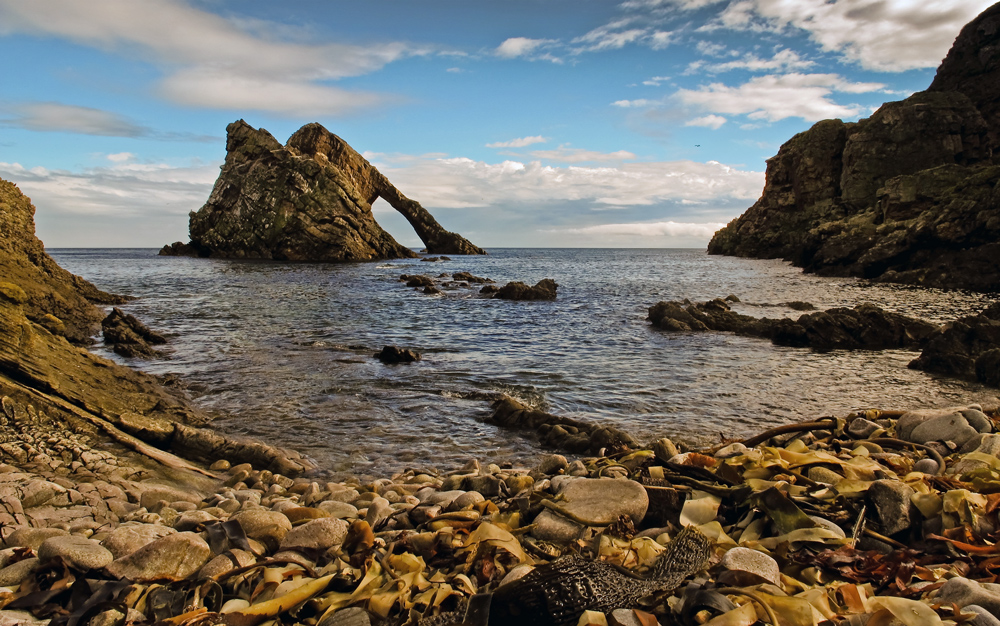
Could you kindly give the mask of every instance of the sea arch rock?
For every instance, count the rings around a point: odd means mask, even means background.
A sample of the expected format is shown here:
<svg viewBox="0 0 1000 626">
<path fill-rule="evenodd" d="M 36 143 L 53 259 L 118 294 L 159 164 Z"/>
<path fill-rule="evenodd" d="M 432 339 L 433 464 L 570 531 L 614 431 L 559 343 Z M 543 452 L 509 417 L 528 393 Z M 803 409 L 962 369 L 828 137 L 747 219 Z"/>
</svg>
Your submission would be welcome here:
<svg viewBox="0 0 1000 626">
<path fill-rule="evenodd" d="M 239 120 L 227 126 L 227 157 L 207 203 L 199 211 L 191 213 L 189 226 L 191 243 L 164 247 L 160 254 L 191 254 L 221 258 L 249 258 L 297 261 L 356 261 L 417 256 L 378 225 L 372 213 L 371 204 L 380 196 L 406 217 L 431 254 L 486 254 L 460 235 L 445 230 L 419 203 L 408 198 L 392 185 L 387 178 L 342 139 L 315 122 L 302 127 L 283 146 L 269 133 Z"/>
</svg>

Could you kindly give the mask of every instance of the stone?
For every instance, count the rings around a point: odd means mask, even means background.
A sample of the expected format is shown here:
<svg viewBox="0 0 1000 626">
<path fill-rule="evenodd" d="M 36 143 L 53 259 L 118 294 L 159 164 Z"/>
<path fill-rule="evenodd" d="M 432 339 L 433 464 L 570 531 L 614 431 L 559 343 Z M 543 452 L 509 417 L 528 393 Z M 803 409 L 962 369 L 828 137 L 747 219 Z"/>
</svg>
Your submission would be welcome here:
<svg viewBox="0 0 1000 626">
<path fill-rule="evenodd" d="M 449 506 L 449 510 L 461 510 L 485 501 L 484 495 L 476 491 L 468 491 L 455 499 Z"/>
<path fill-rule="evenodd" d="M 27 547 L 37 551 L 44 541 L 52 537 L 65 536 L 69 534 L 68 531 L 55 528 L 31 528 L 23 527 L 15 530 L 6 538 L 5 545 L 9 547 Z"/>
<path fill-rule="evenodd" d="M 17 587 L 31 574 L 40 566 L 40 559 L 36 557 L 32 557 L 17 562 L 0 569 L 0 587 Z"/>
<path fill-rule="evenodd" d="M 142 547 L 126 556 L 115 559 L 107 568 L 108 573 L 117 578 L 142 582 L 163 579 L 181 580 L 195 573 L 209 561 L 211 550 L 207 543 L 197 534 L 190 532 L 169 534 Z"/>
<path fill-rule="evenodd" d="M 0 626 L 46 626 L 50 623 L 49 619 L 40 620 L 36 619 L 30 612 L 13 610 L 0 610 Z"/>
<path fill-rule="evenodd" d="M 351 504 L 334 500 L 325 500 L 317 505 L 317 508 L 327 513 L 331 517 L 342 519 L 354 519 L 358 517 L 358 509 Z"/>
<path fill-rule="evenodd" d="M 203 496 L 199 494 L 169 486 L 159 485 L 149 487 L 142 492 L 139 501 L 139 506 L 146 509 L 151 512 L 155 512 L 153 508 L 161 502 L 168 503 L 179 500 L 198 503 L 202 500 Z"/>
<path fill-rule="evenodd" d="M 890 536 L 908 529 L 920 518 L 919 512 L 912 503 L 911 499 L 915 492 L 909 485 L 897 480 L 884 479 L 875 481 L 871 484 L 866 493 L 866 497 L 869 503 L 874 509 L 883 535 Z"/>
<path fill-rule="evenodd" d="M 519 281 L 512 282 L 505 285 L 492 294 L 493 298 L 497 299 L 522 301 L 527 300 L 555 300 L 557 296 L 557 291 L 558 285 L 554 280 L 546 278 L 531 286 Z"/>
<path fill-rule="evenodd" d="M 78 536 L 70 535 L 49 538 L 42 543 L 38 550 L 38 558 L 43 561 L 58 557 L 62 557 L 68 563 L 79 570 L 86 571 L 93 569 L 100 569 L 110 564 L 114 559 L 113 553 L 96 541 Z"/>
<path fill-rule="evenodd" d="M 961 608 L 962 614 L 973 614 L 977 616 L 967 623 L 973 626 L 1000 626 L 1000 620 L 997 615 L 989 611 L 983 607 L 975 604 L 970 604 Z"/>
<path fill-rule="evenodd" d="M 781 574 L 778 563 L 771 557 L 759 551 L 744 547 L 735 547 L 729 549 L 722 557 L 720 564 L 727 571 L 718 578 L 720 584 L 731 586 L 749 586 L 765 582 L 780 586 L 781 582 L 780 578 Z"/>
<path fill-rule="evenodd" d="M 924 421 L 915 427 L 906 438 L 906 440 L 924 444 L 936 441 L 946 442 L 951 441 L 960 447 L 979 432 L 969 424 L 962 412 L 954 412 L 949 414 L 936 417 Z"/>
<path fill-rule="evenodd" d="M 995 616 L 1000 614 L 1000 584 L 990 583 L 982 583 L 962 577 L 955 577 L 945 582 L 940 589 L 936 600 L 944 604 L 953 603 L 961 608 L 971 605 L 978 605 Z"/>
<path fill-rule="evenodd" d="M 848 432 L 855 437 L 860 438 L 868 438 L 869 436 L 880 428 L 879 424 L 864 418 L 859 417 L 852 420 L 848 428 Z"/>
<path fill-rule="evenodd" d="M 217 517 L 213 515 L 206 509 L 181 512 L 172 525 L 173 529 L 179 532 L 192 531 L 209 522 L 215 521 Z"/>
<path fill-rule="evenodd" d="M 291 136 L 284 147 L 264 129 L 254 129 L 241 119 L 227 126 L 227 157 L 207 203 L 189 216 L 190 245 L 166 246 L 160 254 L 192 252 L 201 257 L 274 259 L 288 261 L 365 261 L 383 258 L 414 258 L 416 253 L 395 241 L 374 219 L 371 206 L 380 197 L 405 216 L 431 254 L 486 254 L 458 234 L 446 231 L 419 203 L 405 196 L 353 148 L 319 124 L 307 124 Z"/>
<path fill-rule="evenodd" d="M 819 483 L 834 485 L 844 479 L 845 477 L 828 468 L 816 465 L 809 468 L 807 474 L 808 478 Z"/>
<path fill-rule="evenodd" d="M 533 526 L 530 531 L 531 536 L 539 540 L 562 544 L 574 541 L 579 538 L 585 527 L 573 521 L 546 509 L 539 513 L 532 522 Z"/>
<path fill-rule="evenodd" d="M 645 490 L 642 485 L 634 481 L 603 478 L 591 479 L 587 477 L 563 482 L 557 493 L 564 499 L 558 504 L 565 510 L 592 525 L 599 526 L 607 526 L 617 521 L 620 515 L 627 515 L 638 525 L 645 515 L 649 501 Z"/>
<path fill-rule="evenodd" d="M 385 520 L 392 516 L 395 512 L 390 503 L 385 498 L 378 496 L 373 499 L 367 509 L 366 520 L 372 528 L 375 528 Z"/>
<path fill-rule="evenodd" d="M 399 348 L 395 346 L 384 346 L 382 350 L 374 355 L 378 360 L 386 364 L 407 363 L 415 362 L 421 360 L 421 355 L 413 350 Z"/>
<path fill-rule="evenodd" d="M 279 512 L 264 510 L 251 510 L 238 513 L 231 518 L 239 522 L 248 537 L 259 541 L 265 545 L 269 551 L 274 551 L 288 532 L 292 529 L 292 525 L 286 516 Z"/>
<path fill-rule="evenodd" d="M 568 468 L 568 462 L 565 456 L 557 454 L 551 454 L 543 457 L 536 468 L 538 472 L 544 475 L 550 475 L 563 473 Z"/>
<path fill-rule="evenodd" d="M 151 330 L 134 316 L 123 312 L 120 308 L 114 307 L 111 312 L 101 323 L 105 344 L 112 348 L 119 355 L 129 357 L 153 355 L 157 353 L 151 346 L 166 343 L 166 339 L 162 335 Z"/>
<path fill-rule="evenodd" d="M 347 607 L 331 613 L 323 617 L 316 626 L 371 626 L 370 614 L 365 609 L 358 607 Z"/>
<path fill-rule="evenodd" d="M 343 543 L 349 528 L 349 524 L 346 520 L 329 517 L 309 521 L 289 531 L 281 541 L 279 549 L 305 548 L 323 551 L 333 547 L 338 547 Z"/>
<path fill-rule="evenodd" d="M 912 466 L 912 471 L 933 475 L 937 474 L 940 470 L 938 462 L 930 458 L 926 458 L 918 461 Z"/>
<path fill-rule="evenodd" d="M 232 549 L 227 552 L 219 555 L 213 558 L 198 571 L 198 579 L 212 578 L 236 568 L 250 565 L 256 562 L 256 558 L 252 553 L 239 549 Z"/>
</svg>

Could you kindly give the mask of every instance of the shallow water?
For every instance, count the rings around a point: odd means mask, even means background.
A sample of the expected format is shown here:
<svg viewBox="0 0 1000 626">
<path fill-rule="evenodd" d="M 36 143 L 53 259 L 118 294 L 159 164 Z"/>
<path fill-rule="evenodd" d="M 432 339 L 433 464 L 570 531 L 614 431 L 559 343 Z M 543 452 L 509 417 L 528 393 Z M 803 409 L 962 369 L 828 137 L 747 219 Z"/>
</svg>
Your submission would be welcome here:
<svg viewBox="0 0 1000 626">
<path fill-rule="evenodd" d="M 163 358 L 129 362 L 153 374 L 179 373 L 195 403 L 217 415 L 216 427 L 303 450 L 328 471 L 383 475 L 398 468 L 428 464 L 447 468 L 471 458 L 527 462 L 542 450 L 530 435 L 501 430 L 482 421 L 491 412 L 484 392 L 504 392 L 556 414 L 615 423 L 643 440 L 666 436 L 690 442 L 745 435 L 778 423 L 872 407 L 901 408 L 977 401 L 996 405 L 997 390 L 906 369 L 916 353 L 904 351 L 816 353 L 723 333 L 666 334 L 648 326 L 646 308 L 660 300 L 704 300 L 734 293 L 744 301 L 733 308 L 753 316 L 800 316 L 780 303 L 803 299 L 822 309 L 871 301 L 887 309 L 940 322 L 983 309 L 991 297 L 806 275 L 782 262 L 709 256 L 700 250 L 497 249 L 486 256 L 431 263 L 411 259 L 378 263 L 326 265 L 158 257 L 155 250 L 49 250 L 60 265 L 110 291 L 139 297 L 123 307 L 169 338 Z M 429 297 L 398 282 L 398 275 L 464 271 L 498 281 L 554 279 L 560 284 L 556 302 L 507 302 L 480 298 L 474 288 Z M 416 364 L 386 366 L 371 357 L 383 344 L 410 347 L 424 354 Z M 95 350 L 124 362 L 99 346 Z"/>
</svg>

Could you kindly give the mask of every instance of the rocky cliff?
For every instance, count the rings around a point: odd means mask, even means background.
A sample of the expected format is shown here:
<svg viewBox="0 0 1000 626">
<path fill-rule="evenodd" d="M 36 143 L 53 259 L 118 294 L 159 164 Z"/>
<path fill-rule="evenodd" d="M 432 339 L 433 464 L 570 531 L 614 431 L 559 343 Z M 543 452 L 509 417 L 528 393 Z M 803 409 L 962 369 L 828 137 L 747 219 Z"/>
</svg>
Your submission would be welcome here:
<svg viewBox="0 0 1000 626">
<path fill-rule="evenodd" d="M 124 302 L 126 298 L 103 292 L 87 281 L 70 273 L 59 266 L 46 254 L 43 244 L 35 235 L 34 213 L 35 208 L 13 183 L 0 179 L 0 275 L 4 281 L 16 284 L 26 293 L 24 311 L 28 318 L 78 344 L 90 343 L 92 337 L 100 327 L 104 314 L 95 304 L 111 304 Z"/>
<path fill-rule="evenodd" d="M 190 245 L 176 244 L 164 248 L 160 254 L 191 254 L 227 258 L 252 258 L 298 261 L 353 261 L 416 256 L 380 227 L 372 215 L 371 204 L 381 197 L 406 217 L 431 254 L 486 254 L 457 233 L 446 231 L 420 204 L 401 193 L 379 171 L 339 137 L 317 124 L 307 124 L 293 135 L 284 147 L 265 130 L 255 129 L 240 119 L 227 127 L 227 158 L 207 203 L 190 217 Z"/>
<path fill-rule="evenodd" d="M 764 258 L 785 258 L 809 271 L 830 275 L 846 275 L 928 286 L 1000 291 L 1000 188 L 1000 160 L 993 157 L 1000 147 L 1000 7 L 998 3 L 984 12 L 962 30 L 928 90 L 882 106 L 869 118 L 852 123 L 826 119 L 788 141 L 768 163 L 763 196 L 747 211 L 715 234 L 709 245 L 708 253 Z"/>
</svg>

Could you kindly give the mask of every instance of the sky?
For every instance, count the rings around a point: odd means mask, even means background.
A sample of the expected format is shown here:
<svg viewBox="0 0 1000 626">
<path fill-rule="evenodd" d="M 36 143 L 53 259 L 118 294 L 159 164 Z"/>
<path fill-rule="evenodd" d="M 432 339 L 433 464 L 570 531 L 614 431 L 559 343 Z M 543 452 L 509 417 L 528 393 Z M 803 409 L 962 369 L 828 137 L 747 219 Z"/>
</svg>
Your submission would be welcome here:
<svg viewBox="0 0 1000 626">
<path fill-rule="evenodd" d="M 35 203 L 37 234 L 48 247 L 156 247 L 187 238 L 188 213 L 205 204 L 225 157 L 225 125 L 240 118 L 283 142 L 302 125 L 319 121 L 374 163 L 404 194 L 422 203 L 444 226 L 485 247 L 704 247 L 713 232 L 751 206 L 762 191 L 766 161 L 788 139 L 822 119 L 856 120 L 928 86 L 960 28 L 992 3 L 986 0 L 509 0 L 497 3 L 462 0 L 301 0 L 283 3 L 253 0 L 0 0 L 0 177 L 16 183 Z M 377 221 L 404 245 L 421 245 L 404 219 L 380 199 L 373 207 Z"/>
</svg>

